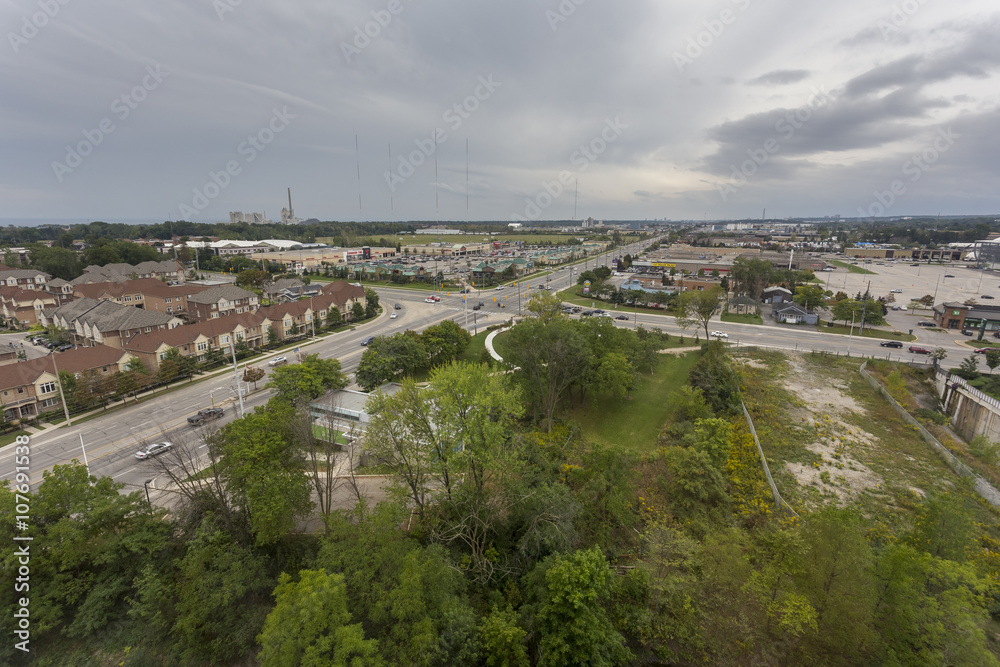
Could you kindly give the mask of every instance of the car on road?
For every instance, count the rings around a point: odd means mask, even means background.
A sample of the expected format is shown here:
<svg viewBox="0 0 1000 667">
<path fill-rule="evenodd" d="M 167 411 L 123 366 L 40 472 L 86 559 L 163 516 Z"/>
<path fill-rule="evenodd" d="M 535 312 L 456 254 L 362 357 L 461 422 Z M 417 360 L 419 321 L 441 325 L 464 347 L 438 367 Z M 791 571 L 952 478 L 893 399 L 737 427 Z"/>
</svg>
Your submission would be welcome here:
<svg viewBox="0 0 1000 667">
<path fill-rule="evenodd" d="M 393 305 L 394 310 L 400 310 L 402 309 L 402 305 L 398 303 L 397 303 Z"/>
<path fill-rule="evenodd" d="M 482 306 L 479 304 L 477 304 L 472 307 L 472 308 L 475 312 L 476 311 L 480 310 Z"/>
<path fill-rule="evenodd" d="M 981 295 L 981 298 L 984 299 L 993 300 L 994 298 L 993 296 L 989 295 Z"/>
<path fill-rule="evenodd" d="M 390 319 L 396 319 L 398 316 L 399 315 L 395 312 L 392 312 L 390 315 Z"/>
<path fill-rule="evenodd" d="M 495 289 L 495 291 L 501 291 L 504 289 L 504 285 L 498 285 Z"/>
<path fill-rule="evenodd" d="M 195 426 L 200 425 L 206 421 L 210 421 L 222 417 L 224 413 L 224 408 L 211 408 L 200 410 L 194 415 L 187 418 L 188 423 Z"/>
<path fill-rule="evenodd" d="M 980 349 L 975 349 L 974 352 L 976 354 L 985 354 L 992 349 L 997 349 L 995 348 L 978 348 Z"/>
<path fill-rule="evenodd" d="M 628 316 L 624 315 L 620 315 L 615 318 L 615 319 L 624 321 L 628 321 L 630 319 Z"/>
<path fill-rule="evenodd" d="M 902 348 L 903 346 L 902 342 L 898 341 L 893 341 L 884 341 L 879 344 L 883 347 L 898 348 Z"/>
<path fill-rule="evenodd" d="M 964 336 L 968 336 L 970 337 L 974 335 L 974 333 L 972 330 L 964 329 L 960 333 Z"/>
<path fill-rule="evenodd" d="M 919 354 L 931 354 L 930 350 L 926 348 L 918 346 L 910 346 L 908 349 L 910 353 Z"/>
<path fill-rule="evenodd" d="M 361 345 L 363 346 L 367 346 L 371 344 L 375 339 L 375 337 L 373 336 L 369 336 L 363 339 L 362 338 Z"/>
<path fill-rule="evenodd" d="M 902 293 L 904 289 L 900 288 L 896 288 L 891 290 L 891 293 Z"/>
<path fill-rule="evenodd" d="M 272 367 L 276 367 L 284 365 L 288 363 L 287 358 L 283 356 L 279 356 L 269 361 L 268 365 Z"/>
<path fill-rule="evenodd" d="M 154 443 L 148 446 L 145 450 L 141 450 L 135 454 L 135 458 L 141 460 L 145 460 L 154 456 L 156 456 L 170 450 L 172 447 L 172 443 L 168 442 L 163 442 L 161 443 Z"/>
<path fill-rule="evenodd" d="M 955 276 L 951 274 L 945 274 L 944 277 L 947 278 L 954 278 Z"/>
<path fill-rule="evenodd" d="M 919 321 L 918 323 L 917 321 L 917 326 L 924 327 L 935 327 L 936 323 L 929 321 Z"/>
<path fill-rule="evenodd" d="M 436 303 L 436 300 L 432 297 L 428 297 L 424 299 L 426 303 Z"/>
<path fill-rule="evenodd" d="M 581 317 L 588 317 L 594 315 L 594 311 L 588 310 L 581 313 L 580 312 Z"/>
<path fill-rule="evenodd" d="M 918 267 L 921 265 L 918 263 L 914 263 L 909 265 L 912 267 Z"/>
<path fill-rule="evenodd" d="M 908 309 L 909 308 L 905 305 L 900 305 L 899 308 L 900 311 L 907 311 Z"/>
<path fill-rule="evenodd" d="M 728 334 L 724 332 L 718 331 L 712 331 L 710 335 L 713 337 L 718 338 L 728 338 Z"/>
</svg>

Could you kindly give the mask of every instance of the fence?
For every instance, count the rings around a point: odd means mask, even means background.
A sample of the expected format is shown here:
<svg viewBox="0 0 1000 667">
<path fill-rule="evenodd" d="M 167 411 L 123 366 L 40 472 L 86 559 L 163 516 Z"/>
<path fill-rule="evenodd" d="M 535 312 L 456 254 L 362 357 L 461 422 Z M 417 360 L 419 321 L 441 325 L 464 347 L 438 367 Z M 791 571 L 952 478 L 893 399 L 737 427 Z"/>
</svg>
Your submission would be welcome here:
<svg viewBox="0 0 1000 667">
<path fill-rule="evenodd" d="M 780 509 L 785 508 L 793 515 L 797 517 L 799 516 L 782 498 L 777 488 L 772 476 L 751 418 L 743 401 L 741 399 L 741 406 L 745 417 L 758 450 L 765 476 L 771 489 L 776 507 Z"/>
<path fill-rule="evenodd" d="M 892 397 L 886 389 L 865 370 L 867 360 L 859 368 L 859 373 L 897 412 L 909 424 L 914 426 L 923 439 L 937 452 L 954 471 L 961 476 L 973 479 L 976 491 L 989 503 L 994 506 L 1000 506 L 1000 492 L 988 482 L 982 478 L 969 468 L 929 432 Z"/>
<path fill-rule="evenodd" d="M 1000 411 L 1000 401 L 994 397 L 987 394 L 976 388 L 971 386 L 962 378 L 942 369 L 938 369 L 936 373 L 937 377 L 946 385 L 952 385 L 957 384 L 979 403 L 989 405 Z"/>
</svg>

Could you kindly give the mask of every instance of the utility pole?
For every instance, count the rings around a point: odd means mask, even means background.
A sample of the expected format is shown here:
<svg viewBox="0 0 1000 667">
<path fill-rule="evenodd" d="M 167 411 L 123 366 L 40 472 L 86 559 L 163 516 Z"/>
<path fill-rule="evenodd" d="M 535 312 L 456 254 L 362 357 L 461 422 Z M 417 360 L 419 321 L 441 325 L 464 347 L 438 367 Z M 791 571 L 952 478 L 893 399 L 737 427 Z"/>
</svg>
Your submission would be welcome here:
<svg viewBox="0 0 1000 667">
<path fill-rule="evenodd" d="M 61 401 L 63 405 L 65 418 L 68 426 L 72 424 L 63 388 L 56 361 L 56 352 L 54 349 L 51 354 L 54 368 Z"/>
<path fill-rule="evenodd" d="M 240 418 L 244 417 L 244 410 L 243 393 L 238 372 L 238 366 L 236 361 L 235 348 L 232 338 L 231 337 L 230 342 L 233 361 L 234 375 L 239 402 L 240 414 Z"/>
</svg>

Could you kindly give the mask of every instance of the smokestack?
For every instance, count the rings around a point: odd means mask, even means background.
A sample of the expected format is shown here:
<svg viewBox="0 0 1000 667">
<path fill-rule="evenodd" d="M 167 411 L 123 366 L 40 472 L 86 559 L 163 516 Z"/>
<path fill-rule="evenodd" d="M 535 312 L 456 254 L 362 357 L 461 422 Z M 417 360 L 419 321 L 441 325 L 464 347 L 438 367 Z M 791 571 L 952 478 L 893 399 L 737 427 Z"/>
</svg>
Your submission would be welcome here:
<svg viewBox="0 0 1000 667">
<path fill-rule="evenodd" d="M 290 191 L 289 187 L 287 191 L 288 192 L 289 212 L 289 217 L 293 219 L 294 215 Z"/>
</svg>

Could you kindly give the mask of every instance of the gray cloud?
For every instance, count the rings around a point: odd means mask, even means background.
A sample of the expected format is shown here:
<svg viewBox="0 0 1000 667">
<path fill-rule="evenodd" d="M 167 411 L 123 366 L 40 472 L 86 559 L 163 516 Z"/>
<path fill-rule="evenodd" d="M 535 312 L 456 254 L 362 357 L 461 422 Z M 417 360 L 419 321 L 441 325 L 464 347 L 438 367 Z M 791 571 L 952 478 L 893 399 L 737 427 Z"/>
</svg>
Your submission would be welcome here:
<svg viewBox="0 0 1000 667">
<path fill-rule="evenodd" d="M 9 42 L 0 50 L 0 91 L 6 131 L 0 138 L 0 187 L 7 217 L 153 220 L 180 217 L 179 207 L 235 159 L 241 172 L 195 216 L 203 220 L 228 219 L 228 210 L 262 211 L 275 218 L 291 186 L 299 213 L 326 219 L 507 219 L 563 171 L 580 184 L 579 215 L 603 218 L 695 218 L 736 215 L 746 206 L 803 215 L 850 211 L 891 164 L 941 124 L 962 124 L 966 137 L 911 199 L 949 211 L 987 204 L 996 171 L 986 147 L 994 146 L 998 52 L 995 38 L 998 12 L 988 0 L 962 0 L 947 6 L 928 4 L 886 39 L 878 27 L 881 13 L 860 0 L 831 5 L 752 3 L 718 34 L 700 34 L 728 7 L 643 1 L 615 5 L 526 0 L 487 4 L 401 0 L 402 10 L 386 19 L 389 0 L 238 4 L 220 17 L 211 1 L 138 6 L 94 0 L 82 6 L 71 2 L 15 52 Z M 714 186 L 772 137 L 781 146 L 729 202 L 721 202 Z M 112 106 L 142 81 L 152 63 L 171 73 L 122 119 Z M 115 126 L 59 181 L 52 165 L 80 146 L 107 117 Z M 578 150 L 598 138 L 605 121 L 618 117 L 629 126 L 593 160 L 573 161 Z M 295 117 L 248 161 L 240 146 L 265 131 L 275 109 L 285 107 Z M 17 0 L 0 7 L 0 23 L 16 34 L 37 3 Z M 679 73 L 673 55 L 692 39 L 705 41 L 701 54 Z M 799 126 L 777 125 L 806 106 L 817 90 L 830 91 Z M 563 193 L 543 216 L 565 219 L 573 214 L 573 196 Z M 384 174 L 413 158 L 413 173 L 391 191 Z M 501 85 L 473 103 L 481 78 L 491 76 Z M 447 136 L 427 153 L 427 140 L 438 127 Z M 469 146 L 469 209 L 465 207 L 466 140 Z M 360 164 L 363 208 L 358 209 L 357 159 Z"/>
</svg>

